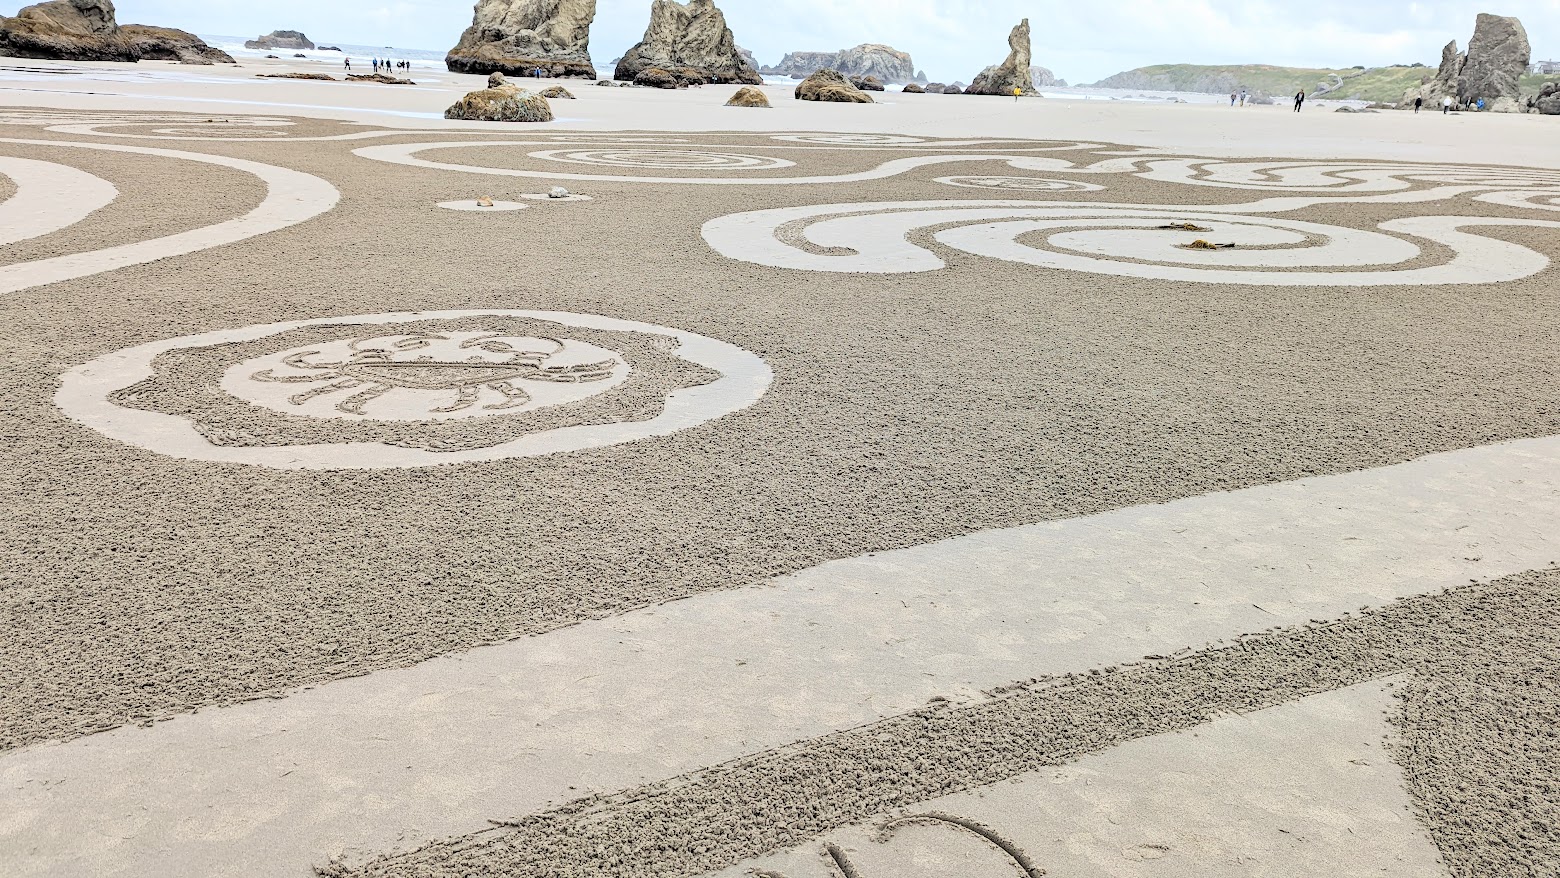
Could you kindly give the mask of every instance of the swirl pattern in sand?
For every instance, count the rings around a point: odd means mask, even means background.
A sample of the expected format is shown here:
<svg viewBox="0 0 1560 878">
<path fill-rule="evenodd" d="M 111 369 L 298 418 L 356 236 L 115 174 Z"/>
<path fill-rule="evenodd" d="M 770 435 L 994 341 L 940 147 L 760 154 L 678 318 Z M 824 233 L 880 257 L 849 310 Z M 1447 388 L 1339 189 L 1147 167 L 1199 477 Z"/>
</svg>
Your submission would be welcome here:
<svg viewBox="0 0 1560 878">
<path fill-rule="evenodd" d="M 550 150 L 529 153 L 531 157 L 545 160 L 598 166 L 709 171 L 733 171 L 766 170 L 791 167 L 796 163 L 781 158 L 687 149 L 653 149 L 637 147 L 633 148 L 606 148 L 579 150 Z"/>
<path fill-rule="evenodd" d="M 1039 267 L 1120 276 L 1195 282 L 1277 286 L 1490 283 L 1530 276 L 1548 267 L 1549 258 L 1524 246 L 1462 231 L 1467 226 L 1512 226 L 1560 228 L 1560 222 L 1445 216 L 1412 217 L 1380 223 L 1378 232 L 1305 221 L 1240 214 L 1207 207 L 1181 209 L 1154 205 L 1099 206 L 1032 202 L 930 201 L 846 204 L 753 211 L 712 220 L 702 229 L 707 244 L 726 257 L 768 266 L 812 271 L 887 274 L 933 271 L 946 267 L 941 257 L 910 240 L 912 231 L 937 227 L 931 236 L 937 243 L 972 254 Z M 1433 254 L 1412 239 L 1430 242 L 1455 254 L 1449 260 L 1423 265 Z M 1215 242 L 1214 249 L 1194 249 L 1196 241 Z M 1195 232 L 1176 227 L 1186 222 L 1199 227 Z"/>
<path fill-rule="evenodd" d="M 957 187 L 1009 191 L 1052 192 L 1072 192 L 1101 191 L 1106 188 L 1100 185 L 1076 181 L 1014 176 L 987 176 L 963 175 L 936 178 L 935 182 Z"/>
</svg>

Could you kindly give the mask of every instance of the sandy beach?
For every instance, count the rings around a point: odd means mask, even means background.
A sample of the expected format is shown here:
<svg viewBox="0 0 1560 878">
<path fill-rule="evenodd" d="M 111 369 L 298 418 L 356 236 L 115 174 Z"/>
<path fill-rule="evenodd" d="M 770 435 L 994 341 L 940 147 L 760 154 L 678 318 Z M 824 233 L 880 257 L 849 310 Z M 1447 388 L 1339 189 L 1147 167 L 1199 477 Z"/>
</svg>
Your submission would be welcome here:
<svg viewBox="0 0 1560 878">
<path fill-rule="evenodd" d="M 551 124 L 451 123 L 440 114 L 483 78 L 413 69 L 411 86 L 258 78 L 257 73 L 337 72 L 316 61 L 244 59 L 241 67 L 24 61 L 0 58 L 0 303 L 7 331 L 0 479 L 12 513 L 0 526 L 0 874 L 20 876 L 811 876 L 1540 875 L 1560 873 L 1560 683 L 1560 299 L 1560 162 L 1549 117 L 1082 100 L 886 93 L 876 105 L 803 103 L 766 84 L 773 109 L 726 108 L 730 85 L 665 91 L 566 81 Z"/>
</svg>

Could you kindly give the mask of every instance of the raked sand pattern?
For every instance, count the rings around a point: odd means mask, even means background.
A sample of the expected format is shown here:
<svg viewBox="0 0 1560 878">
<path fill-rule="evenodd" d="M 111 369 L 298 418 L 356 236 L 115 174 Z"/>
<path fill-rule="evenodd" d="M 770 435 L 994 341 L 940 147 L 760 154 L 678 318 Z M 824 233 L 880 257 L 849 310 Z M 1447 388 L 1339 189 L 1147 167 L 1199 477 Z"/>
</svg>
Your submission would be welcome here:
<svg viewBox="0 0 1560 878">
<path fill-rule="evenodd" d="M 1560 171 L 1425 163 L 1214 159 L 1098 143 L 871 134 L 433 131 L 288 118 L 12 109 L 0 114 L 0 281 L 10 338 L 3 487 L 18 517 L 0 529 L 6 572 L 0 596 L 0 871 L 21 876 L 760 876 L 791 878 L 1248 875 L 1532 876 L 1560 871 L 1560 796 L 1555 795 L 1560 649 L 1560 303 L 1553 295 Z"/>
</svg>

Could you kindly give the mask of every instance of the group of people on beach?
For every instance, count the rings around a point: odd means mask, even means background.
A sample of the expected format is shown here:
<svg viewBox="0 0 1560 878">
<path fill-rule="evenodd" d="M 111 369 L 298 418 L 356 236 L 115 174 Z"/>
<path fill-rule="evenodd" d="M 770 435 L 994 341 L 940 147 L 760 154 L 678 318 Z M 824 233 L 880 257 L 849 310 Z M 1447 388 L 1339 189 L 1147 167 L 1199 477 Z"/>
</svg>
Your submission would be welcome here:
<svg viewBox="0 0 1560 878">
<path fill-rule="evenodd" d="M 375 74 L 382 72 L 388 73 L 392 68 L 396 70 L 409 70 L 411 66 L 410 61 L 393 61 L 386 59 L 380 59 L 376 57 L 372 61 L 373 70 Z M 349 71 L 352 69 L 352 62 L 350 57 L 344 59 L 344 68 Z"/>
<path fill-rule="evenodd" d="M 1246 89 L 1241 89 L 1238 93 L 1233 91 L 1230 95 L 1230 105 L 1233 107 L 1237 106 L 1237 99 L 1239 106 L 1244 107 L 1247 103 L 1249 96 Z"/>
</svg>

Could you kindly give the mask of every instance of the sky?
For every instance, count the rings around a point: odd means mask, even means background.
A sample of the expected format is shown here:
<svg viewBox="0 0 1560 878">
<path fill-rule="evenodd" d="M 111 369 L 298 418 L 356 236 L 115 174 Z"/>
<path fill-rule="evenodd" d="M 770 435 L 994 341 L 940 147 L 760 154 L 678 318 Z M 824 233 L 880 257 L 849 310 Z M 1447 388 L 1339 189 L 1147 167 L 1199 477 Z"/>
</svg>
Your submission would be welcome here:
<svg viewBox="0 0 1560 878">
<path fill-rule="evenodd" d="M 867 42 L 886 43 L 909 53 L 934 81 L 969 80 L 984 67 L 1006 57 L 1006 33 L 1023 16 L 1031 19 L 1035 63 L 1076 84 L 1094 81 L 1123 70 L 1158 63 L 1234 64 L 1251 63 L 1319 67 L 1378 66 L 1419 61 L 1433 66 L 1448 39 L 1465 46 L 1479 11 L 1518 16 L 1525 23 L 1536 61 L 1560 55 L 1560 0 L 1505 0 L 1501 6 L 1449 0 L 1401 3 L 1382 0 L 1115 0 L 1092 3 L 1040 3 L 1028 0 L 717 0 L 740 44 L 754 51 L 761 63 L 776 63 L 788 50 L 831 51 Z M 205 34 L 255 36 L 278 29 L 300 29 L 316 41 L 442 50 L 452 47 L 471 19 L 472 0 L 117 0 L 120 22 L 165 25 Z M 592 58 L 601 69 L 639 39 L 648 23 L 650 0 L 600 0 L 591 39 Z"/>
</svg>

